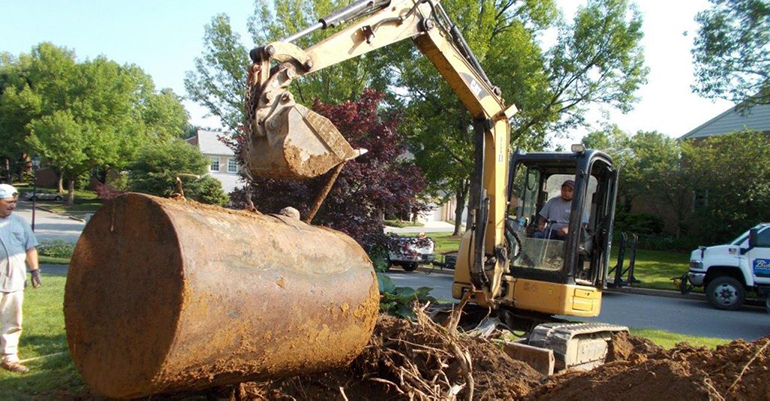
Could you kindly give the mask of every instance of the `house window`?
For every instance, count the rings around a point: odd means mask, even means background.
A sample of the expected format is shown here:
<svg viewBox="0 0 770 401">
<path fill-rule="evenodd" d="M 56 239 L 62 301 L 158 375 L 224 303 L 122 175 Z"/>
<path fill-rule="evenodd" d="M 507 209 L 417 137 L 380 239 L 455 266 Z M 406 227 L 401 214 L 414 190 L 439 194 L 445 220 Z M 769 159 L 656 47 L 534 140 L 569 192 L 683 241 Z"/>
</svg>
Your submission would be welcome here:
<svg viewBox="0 0 770 401">
<path fill-rule="evenodd" d="M 213 171 L 217 171 L 217 173 L 220 169 L 220 162 L 219 157 L 210 157 L 211 162 L 210 166 L 210 170 Z"/>
<path fill-rule="evenodd" d="M 238 168 L 237 161 L 233 158 L 228 158 L 228 160 L 227 169 L 228 173 L 237 173 Z"/>
</svg>

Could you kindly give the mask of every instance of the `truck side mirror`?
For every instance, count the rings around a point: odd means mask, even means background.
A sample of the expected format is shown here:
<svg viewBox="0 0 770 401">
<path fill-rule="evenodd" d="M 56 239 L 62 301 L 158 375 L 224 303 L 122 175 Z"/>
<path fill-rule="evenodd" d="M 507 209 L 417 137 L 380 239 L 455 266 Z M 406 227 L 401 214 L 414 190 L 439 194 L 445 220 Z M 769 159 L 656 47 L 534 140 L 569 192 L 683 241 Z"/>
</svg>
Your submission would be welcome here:
<svg viewBox="0 0 770 401">
<path fill-rule="evenodd" d="M 749 233 L 748 242 L 749 249 L 754 248 L 757 246 L 757 242 L 759 229 L 755 228 L 751 228 Z"/>
</svg>

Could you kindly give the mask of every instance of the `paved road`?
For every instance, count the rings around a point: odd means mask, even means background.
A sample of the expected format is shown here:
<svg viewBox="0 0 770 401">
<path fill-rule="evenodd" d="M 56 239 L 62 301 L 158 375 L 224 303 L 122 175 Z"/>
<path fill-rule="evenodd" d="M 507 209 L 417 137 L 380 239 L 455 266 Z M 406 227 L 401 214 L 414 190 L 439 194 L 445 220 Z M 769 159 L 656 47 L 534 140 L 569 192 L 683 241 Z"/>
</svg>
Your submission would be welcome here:
<svg viewBox="0 0 770 401">
<path fill-rule="evenodd" d="M 605 293 L 603 296 L 602 311 L 599 317 L 588 319 L 568 317 L 575 320 L 596 321 L 623 325 L 638 329 L 647 328 L 683 334 L 731 339 L 742 338 L 748 340 L 754 340 L 770 334 L 770 316 L 763 308 L 747 306 L 738 311 L 725 311 L 714 309 L 705 301 L 687 299 L 669 298 L 631 294 Z M 422 272 L 405 273 L 394 271 L 388 274 L 397 286 L 419 287 L 424 286 L 433 288 L 431 295 L 439 299 L 452 300 L 451 295 L 452 275 L 436 273 L 428 275 Z"/>
<path fill-rule="evenodd" d="M 69 242 L 76 243 L 85 225 L 83 222 L 71 219 L 67 217 L 53 213 L 47 212 L 38 208 L 35 214 L 35 232 L 36 236 L 39 241 L 51 239 L 55 239 L 64 240 Z M 32 219 L 32 211 L 31 202 L 20 201 L 17 208 L 14 212 L 25 218 L 31 225 Z"/>
</svg>

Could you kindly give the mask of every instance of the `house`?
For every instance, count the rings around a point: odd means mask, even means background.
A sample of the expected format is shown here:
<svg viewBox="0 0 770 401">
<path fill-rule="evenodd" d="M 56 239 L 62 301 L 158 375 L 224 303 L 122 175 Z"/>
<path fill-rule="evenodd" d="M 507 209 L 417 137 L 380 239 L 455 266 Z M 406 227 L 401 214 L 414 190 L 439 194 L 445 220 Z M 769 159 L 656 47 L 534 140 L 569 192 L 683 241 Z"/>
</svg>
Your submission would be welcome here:
<svg viewBox="0 0 770 401">
<path fill-rule="evenodd" d="M 738 106 L 733 107 L 720 114 L 704 123 L 680 137 L 680 140 L 704 138 L 716 135 L 722 135 L 746 129 L 758 132 L 770 133 L 770 104 L 756 105 L 748 109 L 744 110 L 737 109 Z"/>
<path fill-rule="evenodd" d="M 193 137 L 186 139 L 187 143 L 198 148 L 203 155 L 209 158 L 210 162 L 207 173 L 221 182 L 224 192 L 229 194 L 237 187 L 244 185 L 238 172 L 239 168 L 233 150 L 222 142 L 218 138 L 229 134 L 220 131 L 198 129 Z"/>
</svg>

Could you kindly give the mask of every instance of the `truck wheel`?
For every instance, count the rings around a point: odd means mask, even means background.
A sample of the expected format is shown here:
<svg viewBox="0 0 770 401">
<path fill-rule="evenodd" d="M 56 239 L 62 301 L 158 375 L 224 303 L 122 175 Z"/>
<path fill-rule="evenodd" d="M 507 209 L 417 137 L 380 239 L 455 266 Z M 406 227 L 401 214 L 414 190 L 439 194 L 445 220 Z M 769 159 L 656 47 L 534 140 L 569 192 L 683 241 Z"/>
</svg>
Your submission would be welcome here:
<svg viewBox="0 0 770 401">
<path fill-rule="evenodd" d="M 727 276 L 720 276 L 710 282 L 706 289 L 706 295 L 708 300 L 711 305 L 719 309 L 728 310 L 736 310 L 740 308 L 744 302 L 745 298 L 745 290 L 742 284 L 734 278 Z"/>
<path fill-rule="evenodd" d="M 406 263 L 403 265 L 403 269 L 408 272 L 411 272 L 417 269 L 418 265 L 418 263 Z"/>
</svg>

